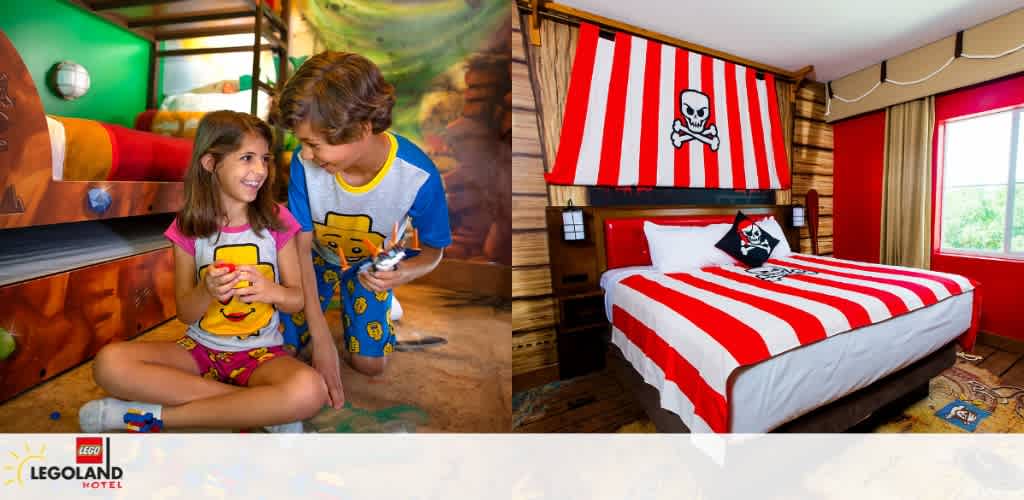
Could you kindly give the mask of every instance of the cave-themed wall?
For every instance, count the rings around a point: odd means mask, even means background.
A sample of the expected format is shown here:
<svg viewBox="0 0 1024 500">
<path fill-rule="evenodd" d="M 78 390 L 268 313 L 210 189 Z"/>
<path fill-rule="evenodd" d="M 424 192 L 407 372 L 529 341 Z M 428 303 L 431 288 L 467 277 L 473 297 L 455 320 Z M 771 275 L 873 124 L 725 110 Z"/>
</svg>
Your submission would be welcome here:
<svg viewBox="0 0 1024 500">
<path fill-rule="evenodd" d="M 397 92 L 393 129 L 419 145 L 435 161 L 445 181 L 453 233 L 453 245 L 446 250 L 446 257 L 511 264 L 511 34 L 513 4 L 505 0 L 304 0 L 295 5 L 328 50 L 358 52 L 374 61 Z"/>
</svg>

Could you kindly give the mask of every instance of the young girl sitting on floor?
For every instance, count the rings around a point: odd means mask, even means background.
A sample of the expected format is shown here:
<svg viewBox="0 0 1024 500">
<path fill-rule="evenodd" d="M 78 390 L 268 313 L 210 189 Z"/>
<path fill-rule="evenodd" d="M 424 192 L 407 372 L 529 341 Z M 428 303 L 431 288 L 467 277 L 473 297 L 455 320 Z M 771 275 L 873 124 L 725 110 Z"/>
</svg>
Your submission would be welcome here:
<svg viewBox="0 0 1024 500">
<path fill-rule="evenodd" d="M 94 377 L 98 385 L 115 397 L 88 402 L 78 413 L 83 433 L 122 430 L 142 432 L 173 428 L 240 428 L 268 426 L 270 431 L 301 432 L 301 421 L 314 415 L 327 401 L 326 383 L 316 370 L 285 353 L 279 331 L 278 310 L 293 313 L 303 310 L 303 297 L 295 235 L 300 227 L 288 210 L 272 201 L 270 190 L 274 179 L 269 150 L 273 135 L 268 125 L 252 115 L 228 111 L 207 113 L 198 127 L 192 161 L 185 178 L 185 205 L 165 234 L 174 245 L 177 318 L 190 326 L 185 336 L 174 342 L 119 342 L 106 345 L 95 358 Z"/>
</svg>

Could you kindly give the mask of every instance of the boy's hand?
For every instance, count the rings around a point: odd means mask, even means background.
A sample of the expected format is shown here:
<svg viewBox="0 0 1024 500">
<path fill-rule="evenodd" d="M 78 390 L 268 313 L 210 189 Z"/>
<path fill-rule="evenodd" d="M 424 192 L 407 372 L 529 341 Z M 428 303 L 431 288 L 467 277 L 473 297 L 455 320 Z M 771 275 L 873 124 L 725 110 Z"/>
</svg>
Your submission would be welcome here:
<svg viewBox="0 0 1024 500">
<path fill-rule="evenodd" d="M 280 286 L 276 283 L 266 278 L 255 266 L 247 265 L 237 265 L 238 280 L 250 281 L 250 286 L 243 288 L 236 289 L 234 293 L 242 302 L 247 303 L 259 302 L 269 304 L 277 304 L 280 300 Z"/>
<path fill-rule="evenodd" d="M 204 281 L 204 286 L 209 295 L 220 302 L 224 303 L 230 300 L 233 295 L 233 288 L 239 279 L 239 272 L 232 266 L 222 264 L 218 265 L 216 264 L 207 271 Z"/>
<path fill-rule="evenodd" d="M 364 287 L 374 292 L 382 292 L 393 289 L 414 279 L 413 275 L 399 266 L 398 268 L 390 271 L 363 271 L 358 274 L 358 278 Z"/>
</svg>

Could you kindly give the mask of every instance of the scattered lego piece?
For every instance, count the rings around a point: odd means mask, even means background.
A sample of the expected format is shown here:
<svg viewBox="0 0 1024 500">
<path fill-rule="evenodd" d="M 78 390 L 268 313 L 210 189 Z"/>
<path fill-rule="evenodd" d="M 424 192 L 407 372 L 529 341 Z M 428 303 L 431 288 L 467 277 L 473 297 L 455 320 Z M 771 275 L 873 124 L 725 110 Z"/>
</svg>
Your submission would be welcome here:
<svg viewBox="0 0 1024 500">
<path fill-rule="evenodd" d="M 55 411 L 50 414 L 50 419 L 55 421 L 60 419 L 61 415 L 62 414 L 58 411 Z"/>
</svg>

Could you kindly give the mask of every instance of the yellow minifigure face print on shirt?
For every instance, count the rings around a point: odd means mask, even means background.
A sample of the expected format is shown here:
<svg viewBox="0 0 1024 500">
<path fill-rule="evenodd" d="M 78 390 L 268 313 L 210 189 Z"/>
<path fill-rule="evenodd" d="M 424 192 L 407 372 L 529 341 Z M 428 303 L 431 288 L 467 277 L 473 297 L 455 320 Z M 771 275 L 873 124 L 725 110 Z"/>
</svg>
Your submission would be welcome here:
<svg viewBox="0 0 1024 500">
<path fill-rule="evenodd" d="M 236 336 L 244 339 L 257 332 L 270 322 L 275 308 L 270 304 L 255 302 L 246 304 L 237 297 L 233 297 L 228 301 L 223 303 L 214 299 L 200 322 L 200 327 L 209 332 L 217 335 Z M 274 281 L 275 277 L 274 267 L 270 263 L 260 262 L 258 246 L 250 244 L 219 246 L 214 253 L 214 261 L 221 261 L 237 265 L 252 265 L 269 280 Z M 203 280 L 213 265 L 206 265 L 199 269 L 199 279 Z M 240 282 L 238 288 L 248 286 L 247 282 Z"/>
<path fill-rule="evenodd" d="M 368 257 L 368 252 L 362 243 L 364 241 L 377 247 L 381 247 L 385 239 L 384 235 L 371 231 L 372 221 L 370 217 L 365 215 L 343 215 L 331 212 L 327 216 L 324 224 L 314 223 L 314 233 L 317 240 L 323 247 L 330 248 L 336 255 L 339 247 L 343 250 L 347 263 L 352 264 Z"/>
</svg>

